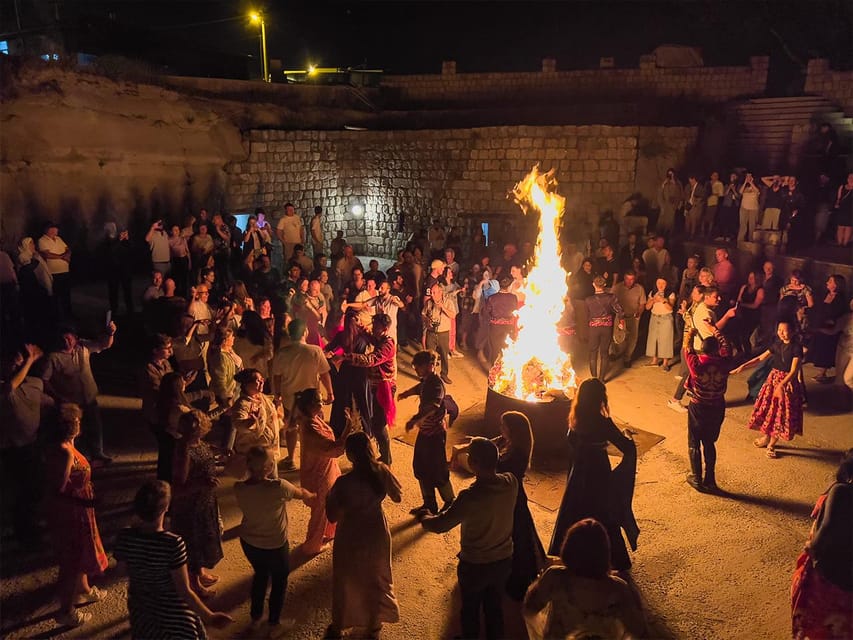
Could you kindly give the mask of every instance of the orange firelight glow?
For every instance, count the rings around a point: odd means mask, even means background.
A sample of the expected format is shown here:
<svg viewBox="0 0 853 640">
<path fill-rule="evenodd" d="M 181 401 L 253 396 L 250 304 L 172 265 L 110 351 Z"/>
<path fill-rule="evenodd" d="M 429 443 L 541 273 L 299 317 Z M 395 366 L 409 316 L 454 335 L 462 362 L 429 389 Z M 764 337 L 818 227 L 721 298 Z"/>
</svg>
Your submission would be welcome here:
<svg viewBox="0 0 853 640">
<path fill-rule="evenodd" d="M 560 263 L 559 226 L 566 200 L 555 191 L 557 184 L 552 171 L 542 174 L 536 166 L 513 190 L 513 196 L 526 215 L 531 208 L 539 211 L 539 231 L 531 267 L 522 290 L 525 296 L 525 303 L 517 312 L 517 334 L 514 341 L 511 336 L 491 372 L 490 383 L 494 390 L 505 395 L 533 402 L 547 401 L 562 397 L 573 398 L 577 383 L 570 356 L 561 350 L 558 341 L 558 326 L 563 316 L 567 291 L 567 274 Z"/>
</svg>

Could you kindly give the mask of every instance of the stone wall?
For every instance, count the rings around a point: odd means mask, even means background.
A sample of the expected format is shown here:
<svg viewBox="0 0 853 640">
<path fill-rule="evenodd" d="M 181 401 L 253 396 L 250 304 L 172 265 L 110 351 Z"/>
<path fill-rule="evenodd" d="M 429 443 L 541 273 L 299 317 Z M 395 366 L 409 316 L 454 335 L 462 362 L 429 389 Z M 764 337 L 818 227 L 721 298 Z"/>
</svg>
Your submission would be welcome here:
<svg viewBox="0 0 853 640">
<path fill-rule="evenodd" d="M 636 190 L 638 158 L 665 153 L 665 164 L 679 164 L 696 139 L 696 129 L 592 126 L 535 127 L 518 126 L 432 131 L 252 131 L 248 132 L 249 157 L 226 167 L 229 178 L 228 207 L 233 211 L 263 206 L 278 216 L 284 203 L 292 202 L 300 213 L 308 214 L 316 204 L 324 206 L 327 237 L 340 228 L 361 253 L 391 257 L 413 232 L 417 232 L 435 216 L 465 232 L 482 219 L 502 214 L 522 227 L 520 209 L 505 194 L 538 162 L 543 169 L 555 168 L 561 193 L 567 197 L 566 224 L 591 226 L 600 210 L 618 211 L 627 196 Z M 646 145 L 647 151 L 640 150 L 639 140 L 666 140 L 665 145 Z M 357 217 L 351 213 L 355 203 L 364 206 L 364 213 Z"/>
<path fill-rule="evenodd" d="M 429 75 L 385 76 L 382 81 L 382 87 L 398 90 L 401 100 L 412 102 L 447 104 L 481 101 L 485 102 L 531 100 L 531 93 L 552 96 L 564 96 L 569 99 L 594 98 L 600 101 L 605 98 L 652 96 L 662 98 L 684 97 L 704 102 L 721 102 L 737 97 L 764 94 L 769 63 L 768 57 L 751 57 L 749 66 L 731 67 L 710 67 L 664 68 L 657 67 L 653 56 L 644 56 L 638 69 L 603 69 L 517 73 L 455 73 L 455 66 L 445 66 L 443 74 Z"/>
<path fill-rule="evenodd" d="M 830 68 L 828 59 L 811 59 L 808 63 L 805 87 L 805 92 L 826 97 L 841 106 L 847 115 L 853 115 L 853 71 L 835 71 Z"/>
</svg>

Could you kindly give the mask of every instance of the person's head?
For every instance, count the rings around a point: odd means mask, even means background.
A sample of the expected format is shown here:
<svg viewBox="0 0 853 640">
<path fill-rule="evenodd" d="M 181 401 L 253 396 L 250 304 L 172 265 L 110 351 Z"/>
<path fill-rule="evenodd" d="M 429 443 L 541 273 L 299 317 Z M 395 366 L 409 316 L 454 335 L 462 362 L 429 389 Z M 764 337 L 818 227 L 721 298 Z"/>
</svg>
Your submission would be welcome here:
<svg viewBox="0 0 853 640">
<path fill-rule="evenodd" d="M 475 437 L 470 440 L 468 449 L 469 459 L 468 457 L 469 465 L 474 473 L 478 476 L 490 475 L 495 473 L 496 468 L 499 455 L 497 447 L 491 440 L 483 437 Z"/>
<path fill-rule="evenodd" d="M 308 285 L 308 295 L 312 297 L 316 297 L 320 296 L 321 292 L 321 288 L 322 286 L 320 280 L 311 280 Z"/>
<path fill-rule="evenodd" d="M 500 434 L 508 441 L 509 448 L 520 452 L 523 457 L 529 461 L 533 446 L 533 435 L 531 426 L 529 420 L 525 414 L 517 411 L 508 411 L 501 414 Z"/>
<path fill-rule="evenodd" d="M 372 332 L 374 337 L 378 338 L 387 334 L 391 326 L 391 318 L 388 314 L 382 313 L 378 313 L 372 317 Z"/>
<path fill-rule="evenodd" d="M 716 171 L 712 171 L 710 175 L 711 182 L 712 181 L 719 181 L 719 173 Z"/>
<path fill-rule="evenodd" d="M 747 280 L 747 284 L 750 289 L 754 289 L 760 285 L 761 277 L 759 272 L 753 270 L 748 273 Z"/>
<path fill-rule="evenodd" d="M 436 367 L 439 357 L 435 351 L 431 350 L 423 350 L 418 352 L 413 356 L 412 365 L 416 372 L 419 378 L 423 378 L 435 372 Z"/>
<path fill-rule="evenodd" d="M 235 337 L 234 330 L 230 327 L 219 327 L 214 335 L 213 342 L 213 346 L 218 347 L 223 351 L 229 351 L 233 348 Z"/>
<path fill-rule="evenodd" d="M 775 268 L 773 263 L 770 261 L 765 261 L 762 267 L 765 279 L 769 279 L 770 277 L 774 275 Z"/>
<path fill-rule="evenodd" d="M 354 267 L 351 272 L 352 277 L 352 281 L 356 288 L 361 288 L 364 284 L 364 273 L 362 269 L 358 267 Z"/>
<path fill-rule="evenodd" d="M 320 268 L 326 268 L 328 265 L 328 256 L 323 253 L 319 253 L 314 255 L 314 261 L 315 267 Z"/>
<path fill-rule="evenodd" d="M 444 297 L 444 289 L 440 283 L 436 282 L 430 288 L 430 295 L 434 301 L 441 301 Z"/>
<path fill-rule="evenodd" d="M 715 356 L 719 354 L 719 342 L 716 337 L 712 336 L 707 336 L 702 342 L 702 352 L 706 355 L 711 356 Z"/>
<path fill-rule="evenodd" d="M 687 270 L 694 271 L 698 269 L 700 262 L 698 256 L 692 255 L 687 257 Z"/>
<path fill-rule="evenodd" d="M 605 579 L 610 573 L 610 541 L 606 530 L 600 522 L 591 518 L 586 518 L 577 522 L 567 531 L 560 550 L 560 559 L 571 574 L 590 579 Z"/>
<path fill-rule="evenodd" d="M 391 289 L 391 285 L 387 279 L 379 285 L 378 290 L 379 295 L 384 298 L 390 293 Z"/>
<path fill-rule="evenodd" d="M 209 218 L 209 213 L 207 209 L 202 207 L 199 211 L 199 219 L 202 220 L 208 220 Z"/>
<path fill-rule="evenodd" d="M 795 190 L 798 184 L 798 180 L 795 176 L 791 176 L 789 177 L 788 178 L 787 185 L 790 191 L 791 190 Z"/>
<path fill-rule="evenodd" d="M 174 297 L 176 292 L 176 282 L 170 278 L 166 278 L 163 283 L 162 289 L 165 297 Z"/>
<path fill-rule="evenodd" d="M 238 334 L 241 338 L 244 337 L 252 344 L 259 347 L 264 346 L 271 337 L 268 330 L 267 325 L 257 312 L 252 310 L 246 310 L 242 315 L 241 322 Z"/>
<path fill-rule="evenodd" d="M 444 269 L 442 277 L 448 284 L 452 283 L 455 279 L 454 271 L 448 266 Z"/>
<path fill-rule="evenodd" d="M 501 291 L 507 291 L 513 283 L 513 279 L 509 276 L 504 275 L 500 277 L 498 283 Z"/>
<path fill-rule="evenodd" d="M 593 266 L 592 262 L 589 258 L 585 258 L 582 262 L 581 267 L 584 272 L 588 274 L 592 274 Z"/>
<path fill-rule="evenodd" d="M 789 279 L 789 283 L 794 286 L 799 286 L 802 282 L 802 272 L 798 269 L 794 269 L 791 273 Z"/>
<path fill-rule="evenodd" d="M 318 205 L 314 207 L 314 214 L 317 215 L 321 215 L 322 213 L 322 207 Z"/>
<path fill-rule="evenodd" d="M 181 315 L 177 322 L 177 331 L 173 335 L 173 337 L 186 337 L 195 325 L 195 318 L 191 315 L 186 313 Z"/>
<path fill-rule="evenodd" d="M 844 293 L 846 282 L 843 276 L 839 274 L 832 274 L 827 278 L 826 285 L 827 291 L 843 295 Z"/>
<path fill-rule="evenodd" d="M 663 236 L 659 235 L 655 237 L 654 242 L 654 247 L 658 250 L 660 250 L 664 249 L 665 243 L 665 239 Z"/>
<path fill-rule="evenodd" d="M 255 261 L 255 268 L 263 272 L 269 272 L 271 269 L 271 261 L 270 256 L 262 253 Z"/>
<path fill-rule="evenodd" d="M 292 320 L 288 326 L 288 336 L 292 342 L 303 342 L 307 336 L 308 331 L 306 322 L 300 318 L 296 318 Z"/>
<path fill-rule="evenodd" d="M 257 299 L 257 309 L 259 315 L 262 319 L 271 317 L 272 313 L 272 309 L 270 297 L 262 296 Z"/>
<path fill-rule="evenodd" d="M 284 209 L 285 215 L 290 216 L 296 215 L 295 214 L 295 208 L 293 204 L 288 202 L 284 205 Z"/>
<path fill-rule="evenodd" d="M 336 239 L 342 239 L 343 237 L 343 231 L 341 230 L 336 230 Z"/>
<path fill-rule="evenodd" d="M 596 378 L 590 378 L 583 381 L 579 387 L 570 411 L 569 424 L 569 429 L 587 428 L 602 415 L 602 410 L 607 409 L 608 403 L 606 388 L 603 382 Z"/>
<path fill-rule="evenodd" d="M 259 395 L 263 392 L 264 382 L 264 378 L 259 370 L 252 368 L 240 370 L 234 377 L 234 380 L 241 386 L 241 393 L 251 396 Z"/>
<path fill-rule="evenodd" d="M 214 214 L 212 218 L 212 222 L 215 227 L 220 227 L 224 225 L 224 221 L 222 215 L 218 213 Z"/>
<path fill-rule="evenodd" d="M 272 477 L 275 463 L 272 456 L 268 450 L 259 446 L 255 446 L 250 448 L 246 455 L 246 462 L 249 475 L 253 480 L 260 480 Z"/>
<path fill-rule="evenodd" d="M 294 246 L 293 253 L 293 258 L 298 258 L 304 255 L 304 246 L 301 244 L 297 244 Z"/>
<path fill-rule="evenodd" d="M 350 259 L 354 257 L 354 250 L 351 244 L 346 244 L 343 249 L 344 256 L 348 259 Z"/>
<path fill-rule="evenodd" d="M 853 186 L 853 172 L 847 174 L 846 180 L 846 184 L 849 186 Z"/>
<path fill-rule="evenodd" d="M 379 270 L 379 263 L 376 259 L 371 259 L 368 264 L 369 264 L 369 271 L 374 272 L 380 271 Z"/>
<path fill-rule="evenodd" d="M 519 280 L 523 278 L 523 274 L 522 269 L 519 265 L 511 265 L 510 270 L 510 275 L 513 280 Z"/>
<path fill-rule="evenodd" d="M 199 236 L 203 236 L 207 235 L 208 231 L 208 225 L 203 223 L 199 225 L 198 230 L 198 234 Z"/>
<path fill-rule="evenodd" d="M 322 399 L 319 390 L 315 388 L 309 388 L 296 393 L 295 396 L 295 409 L 302 414 L 312 418 L 322 413 Z"/>
<path fill-rule="evenodd" d="M 593 280 L 593 286 L 596 292 L 603 292 L 606 286 L 606 280 L 600 276 L 596 276 Z"/>
<path fill-rule="evenodd" d="M 297 284 L 296 288 L 299 293 L 303 294 L 307 294 L 309 290 L 310 281 L 305 277 L 301 277 L 297 280 Z"/>
<path fill-rule="evenodd" d="M 204 281 L 195 287 L 195 299 L 204 303 L 208 303 L 210 298 L 210 289 L 209 284 L 205 281 Z"/>
<path fill-rule="evenodd" d="M 517 251 L 518 251 L 517 247 L 515 243 L 510 242 L 505 244 L 503 248 L 503 253 L 504 259 L 509 259 L 516 255 Z"/>
<path fill-rule="evenodd" d="M 288 268 L 287 274 L 289 279 L 294 282 L 298 281 L 301 276 L 302 270 L 300 265 L 296 263 L 292 263 Z"/>
<path fill-rule="evenodd" d="M 162 286 L 164 278 L 163 277 L 163 273 L 157 270 L 153 270 L 151 276 L 152 285 L 158 287 L 158 288 Z"/>
<path fill-rule="evenodd" d="M 318 279 L 322 286 L 323 285 L 328 284 L 329 280 L 329 274 L 327 269 L 321 269 L 318 274 Z"/>
<path fill-rule="evenodd" d="M 666 176 L 667 180 L 674 180 L 675 178 L 675 172 L 674 168 L 668 168 L 666 171 Z"/>
<path fill-rule="evenodd" d="M 836 473 L 836 478 L 837 482 L 846 484 L 853 483 L 853 448 L 846 450 Z"/>
<path fill-rule="evenodd" d="M 145 482 L 138 490 L 134 498 L 133 505 L 134 515 L 144 522 L 151 524 L 156 522 L 168 509 L 171 497 L 171 489 L 169 483 L 161 480 L 151 479 Z"/>
<path fill-rule="evenodd" d="M 367 278 L 366 277 L 365 282 L 366 290 L 372 294 L 376 292 L 377 286 L 377 280 L 375 276 L 371 276 Z"/>
<path fill-rule="evenodd" d="M 636 272 L 632 269 L 627 269 L 623 274 L 623 283 L 625 287 L 630 289 L 635 285 L 636 281 Z"/>
<path fill-rule="evenodd" d="M 786 344 L 790 342 L 792 337 L 792 331 L 791 326 L 787 321 L 782 321 L 777 324 L 777 329 L 776 334 L 780 341 Z"/>
<path fill-rule="evenodd" d="M 455 261 L 455 253 L 454 249 L 450 248 L 445 248 L 444 253 L 445 261 L 448 265 Z"/>
<path fill-rule="evenodd" d="M 157 333 L 152 337 L 151 352 L 153 361 L 159 361 L 166 360 L 172 356 L 173 350 L 172 338 L 162 333 Z"/>
<path fill-rule="evenodd" d="M 79 405 L 72 403 L 62 403 L 59 408 L 58 432 L 57 432 L 60 442 L 71 442 L 80 434 L 81 422 L 83 414 Z"/>
<path fill-rule="evenodd" d="M 211 430 L 211 420 L 206 414 L 199 410 L 194 409 L 181 415 L 178 420 L 178 431 L 183 439 L 190 445 L 194 445 L 200 442 Z"/>
<path fill-rule="evenodd" d="M 712 270 L 708 267 L 704 267 L 699 271 L 698 280 L 701 285 L 705 287 L 710 286 L 714 283 L 714 274 Z"/>
<path fill-rule="evenodd" d="M 75 329 L 71 327 L 65 327 L 60 329 L 60 334 L 64 351 L 71 353 L 79 345 L 79 338 Z"/>
<path fill-rule="evenodd" d="M 613 247 L 609 244 L 606 244 L 602 249 L 602 255 L 605 259 L 609 261 L 609 260 L 613 259 L 614 253 Z"/>
<path fill-rule="evenodd" d="M 729 177 L 729 181 L 731 184 L 735 184 L 738 182 L 739 178 L 738 174 L 735 172 L 730 172 Z"/>
<path fill-rule="evenodd" d="M 695 285 L 691 290 L 691 302 L 698 303 L 702 301 L 704 288 L 702 285 Z"/>
<path fill-rule="evenodd" d="M 692 173 L 688 175 L 688 181 L 690 185 L 695 185 L 698 181 L 697 175 L 694 173 Z"/>
<path fill-rule="evenodd" d="M 706 306 L 712 308 L 716 307 L 720 301 L 720 296 L 719 291 L 716 287 L 710 286 L 704 288 L 703 293 L 703 301 Z"/>
<path fill-rule="evenodd" d="M 666 279 L 662 278 L 657 278 L 655 281 L 656 291 L 661 292 L 665 291 L 666 287 L 667 287 L 667 283 Z"/>
<path fill-rule="evenodd" d="M 54 239 L 58 236 L 59 230 L 57 225 L 52 222 L 47 222 L 44 228 L 44 235 L 48 236 L 49 238 Z"/>
<path fill-rule="evenodd" d="M 172 225 L 170 228 L 170 234 L 172 238 L 179 238 L 181 233 L 181 228 L 177 225 Z"/>
<path fill-rule="evenodd" d="M 446 264 L 441 260 L 435 259 L 430 263 L 431 275 L 434 277 L 439 277 L 444 271 Z"/>
<path fill-rule="evenodd" d="M 718 263 L 722 262 L 728 259 L 729 255 L 727 249 L 722 247 L 715 250 L 715 258 Z"/>
<path fill-rule="evenodd" d="M 377 458 L 377 452 L 372 440 L 364 431 L 359 431 L 350 434 L 345 441 L 345 452 L 347 457 L 356 469 L 363 468 L 368 468 L 374 464 Z"/>
</svg>

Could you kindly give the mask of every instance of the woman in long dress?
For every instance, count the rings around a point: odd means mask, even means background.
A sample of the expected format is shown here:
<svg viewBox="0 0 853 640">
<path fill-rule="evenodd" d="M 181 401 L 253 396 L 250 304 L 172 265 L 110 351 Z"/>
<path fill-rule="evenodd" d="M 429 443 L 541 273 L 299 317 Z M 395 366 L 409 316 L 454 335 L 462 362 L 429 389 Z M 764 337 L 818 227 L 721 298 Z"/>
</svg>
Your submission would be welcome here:
<svg viewBox="0 0 853 640">
<path fill-rule="evenodd" d="M 529 420 L 522 412 L 504 412 L 501 418 L 500 428 L 501 436 L 496 440 L 500 453 L 496 472 L 510 472 L 517 478 L 518 490 L 513 520 L 513 543 L 512 572 L 507 583 L 507 592 L 514 600 L 521 601 L 528 588 L 546 565 L 546 554 L 528 506 L 528 499 L 523 484 L 524 477 L 529 466 L 533 445 L 533 435 Z"/>
<path fill-rule="evenodd" d="M 819 497 L 812 513 L 813 523 L 808 541 L 798 560 L 791 587 L 792 609 L 792 637 L 796 640 L 831 638 L 849 638 L 853 636 L 853 537 L 849 534 L 853 528 L 853 448 L 846 452 L 836 475 L 835 482 Z"/>
<path fill-rule="evenodd" d="M 826 291 L 824 296 L 816 301 L 809 315 L 809 328 L 812 333 L 811 347 L 807 356 L 806 360 L 822 371 L 812 379 L 822 384 L 831 382 L 832 378 L 827 375 L 828 370 L 834 367 L 837 346 L 840 338 L 839 323 L 847 311 L 848 306 L 845 289 L 845 280 L 843 276 L 835 274 L 829 276 L 826 282 Z"/>
<path fill-rule="evenodd" d="M 621 432 L 610 417 L 605 384 L 598 379 L 590 378 L 581 383 L 571 409 L 568 437 L 569 455 L 569 467 L 565 492 L 561 503 L 549 549 L 549 555 L 558 555 L 567 530 L 576 522 L 585 518 L 593 518 L 601 522 L 607 531 L 611 542 L 611 563 L 614 569 L 622 571 L 630 569 L 631 563 L 622 533 L 624 528 L 634 549 L 639 531 L 631 509 L 636 461 L 636 446 L 631 438 Z M 613 444 L 623 455 L 622 462 L 612 471 L 607 453 L 607 443 Z"/>
<path fill-rule="evenodd" d="M 193 588 L 201 597 L 212 597 L 216 592 L 208 588 L 218 581 L 218 577 L 208 572 L 223 558 L 218 501 L 214 490 L 218 484 L 215 456 L 210 446 L 202 438 L 210 431 L 211 421 L 206 415 L 196 409 L 182 415 L 179 420 L 180 439 L 175 452 L 172 486 L 173 496 L 170 514 L 172 530 L 185 540 L 188 557 L 188 566 Z"/>
<path fill-rule="evenodd" d="M 667 291 L 667 281 L 663 278 L 658 278 L 655 283 L 656 289 L 649 292 L 646 307 L 651 313 L 645 354 L 651 358 L 649 366 L 657 366 L 661 358 L 665 372 L 670 370 L 670 361 L 674 356 L 674 320 L 673 313 L 676 297 L 674 292 Z"/>
<path fill-rule="evenodd" d="M 788 441 L 803 433 L 803 390 L 799 374 L 803 353 L 802 347 L 794 338 L 792 327 L 788 322 L 779 322 L 777 329 L 777 339 L 770 348 L 730 372 L 733 376 L 747 368 L 771 358 L 771 370 L 760 390 L 756 399 L 752 413 L 747 425 L 749 429 L 760 431 L 762 435 L 752 442 L 756 447 L 765 448 L 767 457 L 773 459 L 778 457 L 775 447 L 779 439 Z"/>
<path fill-rule="evenodd" d="M 234 621 L 226 613 L 212 611 L 205 606 L 191 588 L 187 568 L 187 554 L 184 542 L 180 536 L 164 529 L 164 518 L 170 502 L 170 488 L 167 482 L 149 479 L 137 492 L 132 506 L 139 524 L 121 531 L 116 539 L 115 558 L 126 564 L 129 577 L 127 604 L 132 638 L 179 638 L 189 640 L 202 640 L 207 637 L 204 622 L 218 628 Z"/>
<path fill-rule="evenodd" d="M 354 628 L 365 629 L 369 638 L 377 638 L 383 624 L 399 621 L 399 607 L 394 593 L 391 562 L 391 536 L 382 507 L 383 500 L 387 497 L 398 504 L 401 500 L 401 485 L 388 467 L 379 461 L 371 440 L 363 431 L 350 434 L 345 443 L 346 456 L 353 464 L 353 470 L 337 479 L 326 499 L 326 513 L 329 520 L 337 525 L 333 556 L 333 588 L 332 623 L 327 631 L 326 638 L 338 638 L 344 629 Z"/>
<path fill-rule="evenodd" d="M 322 401 L 318 389 L 311 388 L 297 393 L 295 399 L 294 416 L 300 436 L 301 448 L 300 481 L 302 487 L 317 495 L 307 502 L 311 510 L 305 542 L 298 548 L 304 556 L 314 556 L 327 549 L 329 544 L 335 537 L 335 524 L 327 519 L 325 507 L 326 497 L 340 474 L 337 458 L 344 453 L 344 441 L 351 431 L 352 420 L 348 409 L 346 413 L 347 424 L 340 437 L 336 439 L 331 427 L 322 417 Z"/>
<path fill-rule="evenodd" d="M 241 389 L 239 398 L 231 410 L 231 421 L 235 432 L 234 451 L 226 468 L 229 475 L 242 479 L 246 472 L 246 456 L 252 447 L 258 446 L 267 450 L 277 465 L 280 458 L 280 432 L 284 427 L 282 406 L 276 404 L 271 397 L 263 393 L 265 379 L 257 369 L 248 368 L 239 372 L 235 378 Z M 277 478 L 277 466 L 274 472 Z"/>
<path fill-rule="evenodd" d="M 89 575 L 100 575 L 107 567 L 108 561 L 102 544 L 94 512 L 94 493 L 89 462 L 75 447 L 74 440 L 79 436 L 82 412 L 76 404 L 63 404 L 60 408 L 59 433 L 60 443 L 47 451 L 47 471 L 48 485 L 53 491 L 49 497 L 47 509 L 55 552 L 59 560 L 59 575 L 57 580 L 61 607 L 55 619 L 60 625 L 78 627 L 93 618 L 91 613 L 81 611 L 75 606 L 97 602 L 103 599 L 107 592 L 91 586 L 88 579 Z"/>
</svg>

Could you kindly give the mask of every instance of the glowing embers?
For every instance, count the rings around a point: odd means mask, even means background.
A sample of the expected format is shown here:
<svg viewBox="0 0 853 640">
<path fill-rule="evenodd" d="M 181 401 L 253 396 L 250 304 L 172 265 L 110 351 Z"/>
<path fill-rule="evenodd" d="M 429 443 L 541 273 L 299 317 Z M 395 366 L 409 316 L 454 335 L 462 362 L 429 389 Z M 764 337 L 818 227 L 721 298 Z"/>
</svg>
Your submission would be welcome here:
<svg viewBox="0 0 853 640">
<path fill-rule="evenodd" d="M 514 339 L 510 337 L 490 372 L 488 385 L 500 394 L 532 402 L 550 401 L 556 398 L 572 398 L 577 384 L 570 357 L 559 348 L 557 328 L 563 317 L 567 292 L 567 274 L 560 265 L 559 227 L 566 200 L 556 192 L 557 183 L 552 172 L 540 173 L 538 167 L 534 168 L 513 190 L 513 197 L 526 215 L 533 209 L 539 212 L 539 231 L 531 267 L 522 290 L 525 303 L 516 313 L 517 331 Z"/>
</svg>

